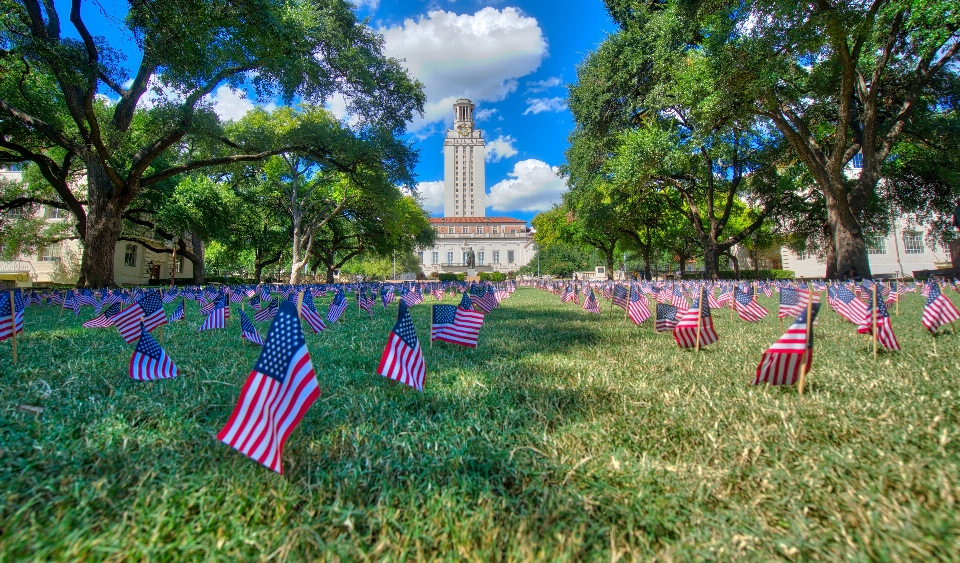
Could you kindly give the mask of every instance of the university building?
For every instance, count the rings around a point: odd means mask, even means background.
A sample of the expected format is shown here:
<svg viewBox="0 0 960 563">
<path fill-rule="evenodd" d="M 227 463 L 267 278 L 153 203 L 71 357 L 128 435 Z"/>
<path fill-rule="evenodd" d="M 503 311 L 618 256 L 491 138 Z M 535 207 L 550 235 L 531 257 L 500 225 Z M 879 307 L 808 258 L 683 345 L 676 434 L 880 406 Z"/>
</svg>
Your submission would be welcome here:
<svg viewBox="0 0 960 563">
<path fill-rule="evenodd" d="M 435 245 L 419 252 L 421 271 L 426 275 L 442 273 L 466 273 L 468 269 L 468 256 L 472 250 L 476 272 L 513 272 L 530 262 L 535 253 L 533 237 L 524 220 L 507 217 L 485 217 L 485 143 L 482 130 L 475 128 L 474 105 L 470 100 L 460 99 L 454 105 L 454 127 L 447 132 L 444 142 L 444 217 L 428 219 L 438 235 Z"/>
<path fill-rule="evenodd" d="M 14 260 L 0 262 L 0 282 L 16 282 L 18 286 L 28 287 L 34 284 L 64 283 L 71 284 L 76 283 L 81 251 L 79 240 L 66 240 L 41 247 L 34 254 L 17 256 Z M 115 248 L 114 259 L 115 283 L 119 285 L 146 285 L 152 281 L 169 283 L 172 269 L 176 269 L 175 275 L 177 279 L 193 279 L 193 263 L 180 255 L 174 260 L 172 253 L 156 253 L 136 242 L 118 241 Z M 68 211 L 45 205 L 37 214 L 47 222 L 66 221 L 70 216 Z M 20 182 L 23 173 L 13 168 L 2 168 L 0 172 L 0 178 L 9 181 Z M 158 249 L 165 246 L 164 241 L 154 240 L 149 229 L 137 235 Z"/>
</svg>

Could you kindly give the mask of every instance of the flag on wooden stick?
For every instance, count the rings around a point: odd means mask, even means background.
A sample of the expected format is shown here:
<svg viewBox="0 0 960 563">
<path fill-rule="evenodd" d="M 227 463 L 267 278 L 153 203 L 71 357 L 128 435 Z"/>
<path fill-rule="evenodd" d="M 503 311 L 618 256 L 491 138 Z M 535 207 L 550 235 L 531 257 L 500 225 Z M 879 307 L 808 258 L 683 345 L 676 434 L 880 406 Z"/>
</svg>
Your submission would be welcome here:
<svg viewBox="0 0 960 563">
<path fill-rule="evenodd" d="M 819 295 L 814 295 L 812 303 L 805 307 L 795 321 L 790 325 L 785 333 L 769 348 L 765 351 L 758 366 L 753 385 L 764 383 L 771 385 L 793 385 L 799 378 L 802 372 L 808 372 L 812 364 L 813 338 L 813 322 L 819 310 Z"/>
<path fill-rule="evenodd" d="M 406 384 L 422 392 L 425 372 L 425 362 L 406 303 L 399 301 L 398 319 L 389 336 L 377 369 L 377 373 L 385 377 Z"/>
</svg>

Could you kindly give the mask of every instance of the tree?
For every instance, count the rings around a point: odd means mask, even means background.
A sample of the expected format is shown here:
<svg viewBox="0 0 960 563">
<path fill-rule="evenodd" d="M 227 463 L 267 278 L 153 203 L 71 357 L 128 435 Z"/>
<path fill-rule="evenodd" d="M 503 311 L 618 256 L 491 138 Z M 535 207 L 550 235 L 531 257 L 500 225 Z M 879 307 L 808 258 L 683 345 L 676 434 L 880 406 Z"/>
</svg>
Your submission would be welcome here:
<svg viewBox="0 0 960 563">
<path fill-rule="evenodd" d="M 345 95 L 359 121 L 355 128 L 364 139 L 390 137 L 401 132 L 415 112 L 421 112 L 424 100 L 420 84 L 409 78 L 398 61 L 382 56 L 382 39 L 356 18 L 351 6 L 342 0 L 294 0 L 282 3 L 261 0 L 192 2 L 187 0 L 131 3 L 123 24 L 140 48 L 129 70 L 122 65 L 127 55 L 89 31 L 81 0 L 72 1 L 69 17 L 73 30 L 64 30 L 54 3 L 36 0 L 0 0 L 0 66 L 0 161 L 33 161 L 77 219 L 84 246 L 79 284 L 94 287 L 113 285 L 114 248 L 123 226 L 123 214 L 141 191 L 183 173 L 238 162 L 258 161 L 274 155 L 298 151 L 322 159 L 336 151 L 327 142 L 337 140 L 300 129 L 284 136 L 260 135 L 242 142 L 223 127 L 205 99 L 221 85 L 237 88 L 248 82 L 260 98 L 322 103 L 337 91 Z M 87 179 L 87 201 L 83 205 L 70 190 L 66 179 L 77 161 L 81 162 Z M 139 110 L 148 92 L 152 93 L 153 107 Z M 182 148 L 186 145 L 203 145 L 199 156 Z M 116 97 L 116 103 L 102 100 L 104 93 Z"/>
</svg>

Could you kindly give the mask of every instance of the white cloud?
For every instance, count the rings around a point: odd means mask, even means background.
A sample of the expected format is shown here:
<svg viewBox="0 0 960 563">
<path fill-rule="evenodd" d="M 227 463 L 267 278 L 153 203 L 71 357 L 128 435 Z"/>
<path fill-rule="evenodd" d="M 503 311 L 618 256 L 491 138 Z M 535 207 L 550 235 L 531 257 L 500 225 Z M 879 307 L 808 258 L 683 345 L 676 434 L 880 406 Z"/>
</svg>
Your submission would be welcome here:
<svg viewBox="0 0 960 563">
<path fill-rule="evenodd" d="M 560 112 L 567 108 L 565 99 L 560 97 L 554 97 L 552 98 L 531 98 L 526 100 L 527 107 L 523 114 L 526 115 L 531 113 L 536 114 L 543 112 Z"/>
<path fill-rule="evenodd" d="M 528 159 L 516 163 L 508 178 L 491 187 L 487 200 L 488 206 L 497 211 L 513 211 L 536 212 L 548 210 L 554 202 L 560 202 L 561 194 L 567 190 L 565 179 L 558 175 L 558 168 L 536 159 Z"/>
<path fill-rule="evenodd" d="M 499 112 L 496 108 L 490 108 L 488 109 L 481 109 L 477 110 L 475 114 L 475 118 L 477 122 L 484 121 L 492 117 Z"/>
<path fill-rule="evenodd" d="M 546 79 L 538 81 L 527 81 L 527 88 L 525 93 L 539 93 L 560 85 L 561 81 L 561 77 L 550 77 Z"/>
<path fill-rule="evenodd" d="M 434 216 L 442 216 L 444 203 L 444 182 L 442 181 L 435 181 L 421 182 L 417 184 L 417 194 L 424 209 Z"/>
<path fill-rule="evenodd" d="M 458 97 L 464 97 L 476 102 L 501 100 L 518 88 L 518 78 L 536 71 L 547 52 L 547 43 L 536 19 L 522 15 L 516 8 L 508 7 L 501 10 L 487 6 L 471 15 L 435 10 L 417 19 L 406 19 L 403 24 L 379 29 L 385 38 L 385 54 L 405 60 L 405 65 L 412 75 L 423 83 L 427 99 L 424 118 L 414 118 L 410 131 L 416 131 L 436 122 L 451 123 L 453 116 L 452 106 Z"/>
<path fill-rule="evenodd" d="M 489 162 L 498 162 L 504 158 L 509 158 L 517 154 L 517 150 L 512 145 L 517 141 L 511 136 L 498 136 L 495 140 L 486 143 L 485 160 Z"/>
<path fill-rule="evenodd" d="M 221 120 L 238 120 L 245 116 L 248 112 L 254 109 L 255 105 L 250 101 L 242 90 L 234 90 L 228 86 L 219 86 L 212 95 L 206 98 L 212 103 L 213 110 L 217 113 Z M 267 111 L 273 111 L 277 107 L 273 102 L 262 106 Z"/>
</svg>

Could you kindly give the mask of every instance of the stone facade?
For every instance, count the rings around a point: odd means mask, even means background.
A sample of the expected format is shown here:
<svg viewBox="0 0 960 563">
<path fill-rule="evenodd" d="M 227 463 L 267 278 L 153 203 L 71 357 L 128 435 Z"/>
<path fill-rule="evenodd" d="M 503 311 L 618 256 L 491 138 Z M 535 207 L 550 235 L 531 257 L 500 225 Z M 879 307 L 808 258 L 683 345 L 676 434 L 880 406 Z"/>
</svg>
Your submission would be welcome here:
<svg viewBox="0 0 960 563">
<path fill-rule="evenodd" d="M 481 130 L 475 128 L 474 115 L 474 104 L 468 100 L 460 99 L 454 104 L 455 114 L 454 128 L 448 131 L 444 141 L 444 217 L 485 217 L 485 144 Z"/>
</svg>

